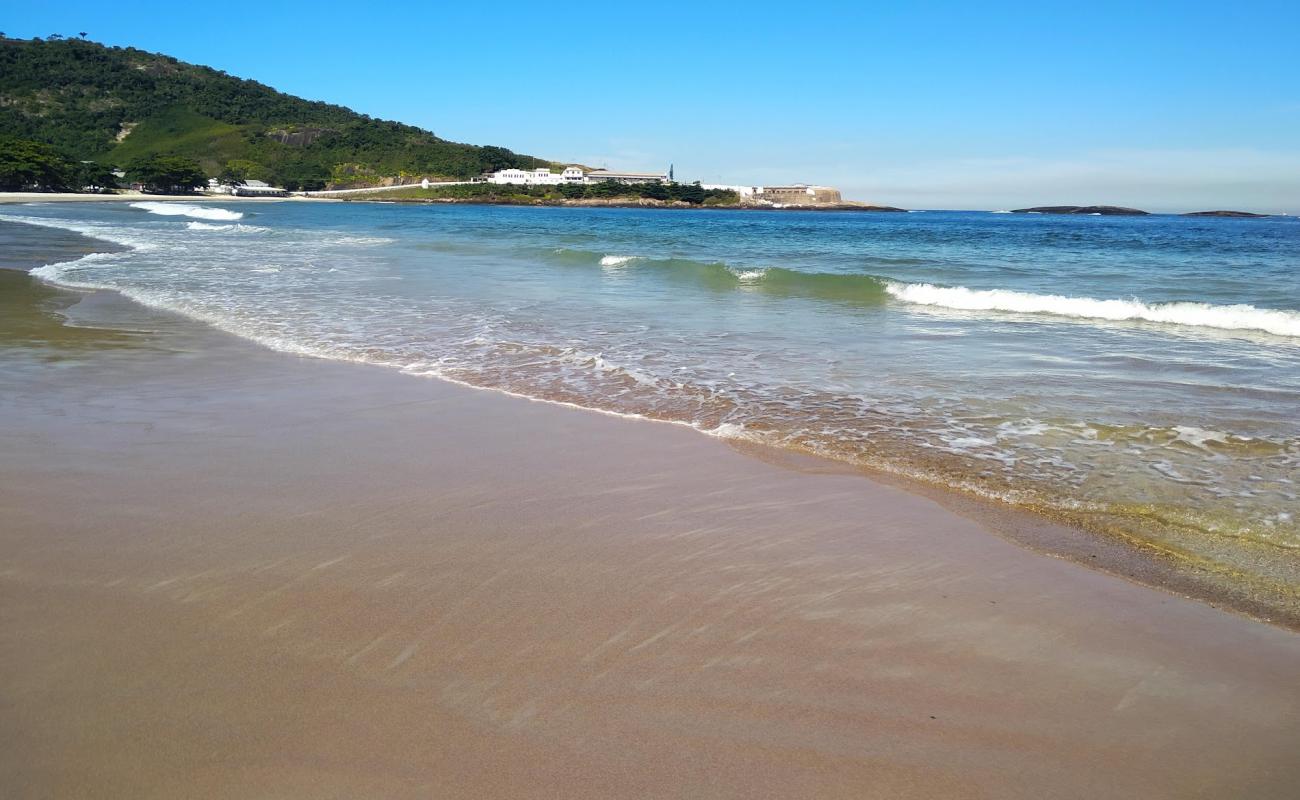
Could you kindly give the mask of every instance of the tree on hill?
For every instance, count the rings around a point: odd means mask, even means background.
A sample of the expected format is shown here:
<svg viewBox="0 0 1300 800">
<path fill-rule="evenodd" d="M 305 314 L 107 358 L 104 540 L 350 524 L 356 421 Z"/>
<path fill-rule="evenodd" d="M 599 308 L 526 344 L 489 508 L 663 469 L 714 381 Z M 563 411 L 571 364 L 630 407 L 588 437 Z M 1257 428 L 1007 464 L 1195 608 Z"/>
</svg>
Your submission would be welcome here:
<svg viewBox="0 0 1300 800">
<path fill-rule="evenodd" d="M 73 169 L 74 178 L 73 187 L 76 191 L 105 192 L 118 188 L 118 179 L 112 167 L 93 161 L 78 162 Z"/>
<path fill-rule="evenodd" d="M 30 189 L 52 191 L 68 189 L 73 180 L 73 166 L 69 159 L 52 146 L 38 142 L 13 138 L 0 138 L 0 191 L 21 191 Z"/>
<path fill-rule="evenodd" d="M 134 161 L 127 167 L 127 175 L 132 181 L 140 183 L 146 192 L 155 193 L 189 193 L 207 185 L 207 176 L 196 161 L 188 158 L 172 156 L 157 156 Z"/>
<path fill-rule="evenodd" d="M 238 187 L 246 184 L 249 178 L 249 162 L 234 160 L 227 162 L 217 177 L 218 184 L 229 187 L 232 191 Z"/>
</svg>

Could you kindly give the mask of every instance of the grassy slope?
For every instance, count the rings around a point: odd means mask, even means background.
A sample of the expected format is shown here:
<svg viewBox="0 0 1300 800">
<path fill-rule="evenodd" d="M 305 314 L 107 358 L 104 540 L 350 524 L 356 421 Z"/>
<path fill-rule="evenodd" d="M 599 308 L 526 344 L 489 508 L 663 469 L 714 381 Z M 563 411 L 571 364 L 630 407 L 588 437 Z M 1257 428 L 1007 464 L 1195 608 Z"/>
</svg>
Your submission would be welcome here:
<svg viewBox="0 0 1300 800">
<path fill-rule="evenodd" d="M 252 150 L 240 128 L 184 109 L 172 108 L 142 122 L 120 143 L 95 155 L 98 160 L 124 164 L 134 159 L 158 153 L 189 156 L 198 159 L 209 172 L 216 172 L 227 160 L 248 158 Z"/>
</svg>

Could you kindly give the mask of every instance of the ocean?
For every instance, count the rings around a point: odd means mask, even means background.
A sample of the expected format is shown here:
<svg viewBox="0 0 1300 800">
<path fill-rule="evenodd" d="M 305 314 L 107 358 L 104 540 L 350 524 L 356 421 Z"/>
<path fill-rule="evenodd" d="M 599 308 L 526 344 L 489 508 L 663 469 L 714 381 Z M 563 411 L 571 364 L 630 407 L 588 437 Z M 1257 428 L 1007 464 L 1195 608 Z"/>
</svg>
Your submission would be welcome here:
<svg viewBox="0 0 1300 800">
<path fill-rule="evenodd" d="M 11 205 L 0 219 L 70 229 L 125 247 L 39 268 L 34 274 L 57 284 L 114 289 L 144 304 L 180 313 L 287 353 L 361 362 L 585 408 L 688 425 L 705 434 L 789 448 L 956 489 L 1052 515 L 1184 560 L 1194 567 L 1300 591 L 1300 503 L 1295 482 L 1300 462 L 1300 219 L 1062 216 L 940 211 L 906 213 L 701 211 L 347 203 L 136 203 Z"/>
</svg>

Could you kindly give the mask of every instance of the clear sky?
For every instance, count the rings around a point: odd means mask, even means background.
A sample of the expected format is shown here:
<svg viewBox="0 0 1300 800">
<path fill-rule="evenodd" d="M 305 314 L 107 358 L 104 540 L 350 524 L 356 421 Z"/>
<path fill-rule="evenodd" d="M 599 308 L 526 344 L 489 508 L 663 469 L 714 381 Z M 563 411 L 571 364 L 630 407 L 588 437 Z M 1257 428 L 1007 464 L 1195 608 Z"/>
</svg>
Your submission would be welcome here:
<svg viewBox="0 0 1300 800">
<path fill-rule="evenodd" d="M 157 51 L 259 80 L 286 92 L 425 127 L 450 140 L 499 145 L 543 157 L 625 169 L 664 169 L 673 162 L 679 179 L 752 184 L 802 182 L 839 185 L 847 197 L 919 208 L 1003 208 L 1039 204 L 1120 204 L 1159 210 L 1233 208 L 1300 213 L 1300 2 L 1007 3 L 651 2 L 640 3 L 386 2 L 76 2 L 3 0 L 0 28 L 11 37 L 88 34 L 93 40 Z"/>
</svg>

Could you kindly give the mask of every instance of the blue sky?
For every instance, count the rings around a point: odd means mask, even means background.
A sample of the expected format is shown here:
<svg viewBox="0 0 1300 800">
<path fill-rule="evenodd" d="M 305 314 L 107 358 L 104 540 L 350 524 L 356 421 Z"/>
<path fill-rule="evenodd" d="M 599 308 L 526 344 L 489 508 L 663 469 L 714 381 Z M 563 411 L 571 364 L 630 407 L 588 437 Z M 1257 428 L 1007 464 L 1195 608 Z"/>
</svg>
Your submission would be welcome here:
<svg viewBox="0 0 1300 800">
<path fill-rule="evenodd" d="M 222 2 L 218 3 L 64 2 L 19 3 L 9 0 L 0 26 L 9 37 L 88 34 L 90 39 L 162 52 L 264 82 L 284 91 L 425 127 L 448 139 L 505 146 L 535 155 L 615 168 L 665 169 L 673 161 L 680 179 L 744 183 L 810 182 L 838 185 L 852 198 L 920 208 L 997 208 L 1046 203 L 1114 203 L 1166 211 L 1226 207 L 1300 213 L 1300 3 L 884 3 L 494 3 Z"/>
</svg>

